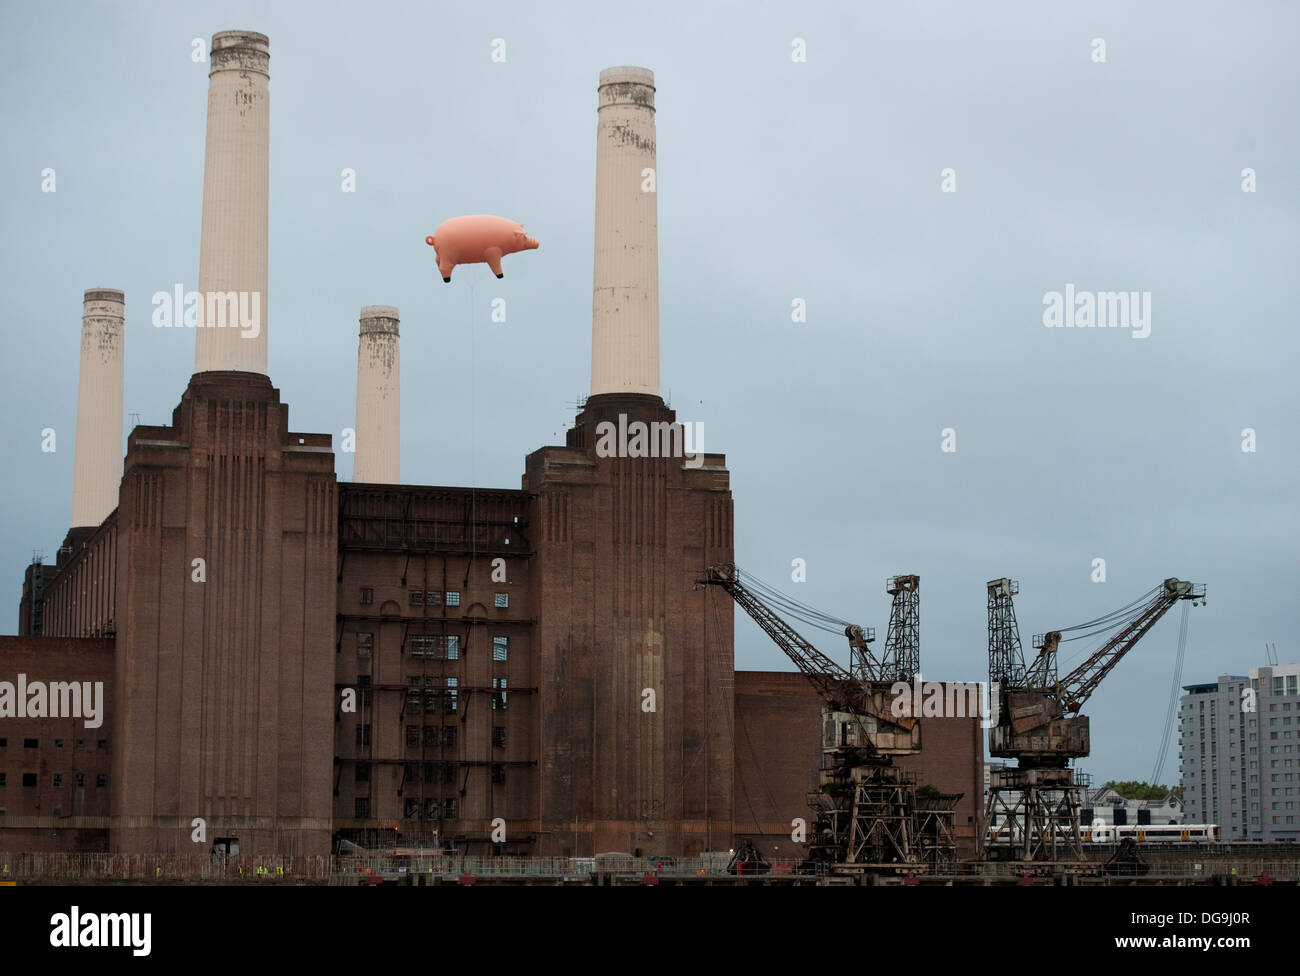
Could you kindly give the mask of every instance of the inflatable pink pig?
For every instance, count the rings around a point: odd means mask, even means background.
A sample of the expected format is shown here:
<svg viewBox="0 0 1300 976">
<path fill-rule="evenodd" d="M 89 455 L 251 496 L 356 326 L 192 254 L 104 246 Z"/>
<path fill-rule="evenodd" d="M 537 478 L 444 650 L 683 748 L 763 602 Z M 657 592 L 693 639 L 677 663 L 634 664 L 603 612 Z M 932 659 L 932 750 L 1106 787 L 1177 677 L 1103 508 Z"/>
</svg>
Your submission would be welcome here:
<svg viewBox="0 0 1300 976">
<path fill-rule="evenodd" d="M 504 218 L 488 215 L 471 215 L 452 218 L 442 223 L 431 236 L 426 237 L 426 243 L 435 248 L 438 266 L 445 283 L 450 281 L 452 271 L 456 265 L 486 262 L 498 279 L 502 278 L 501 259 L 503 255 L 540 247 L 538 241 L 526 235 L 521 224 Z"/>
</svg>

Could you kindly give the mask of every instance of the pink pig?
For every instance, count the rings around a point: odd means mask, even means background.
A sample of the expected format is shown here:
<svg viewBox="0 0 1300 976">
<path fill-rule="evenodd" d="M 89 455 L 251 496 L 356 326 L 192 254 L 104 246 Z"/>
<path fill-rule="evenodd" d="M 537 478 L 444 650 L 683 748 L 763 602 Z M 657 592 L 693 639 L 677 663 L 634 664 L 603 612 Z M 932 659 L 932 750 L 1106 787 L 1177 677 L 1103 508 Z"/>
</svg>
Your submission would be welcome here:
<svg viewBox="0 0 1300 976">
<path fill-rule="evenodd" d="M 471 215 L 452 218 L 443 222 L 431 236 L 426 237 L 426 244 L 435 247 L 438 267 L 445 282 L 450 282 L 452 271 L 456 265 L 486 262 L 498 279 L 502 278 L 501 259 L 503 255 L 540 247 L 538 241 L 527 236 L 521 224 L 504 218 L 488 215 Z"/>
</svg>

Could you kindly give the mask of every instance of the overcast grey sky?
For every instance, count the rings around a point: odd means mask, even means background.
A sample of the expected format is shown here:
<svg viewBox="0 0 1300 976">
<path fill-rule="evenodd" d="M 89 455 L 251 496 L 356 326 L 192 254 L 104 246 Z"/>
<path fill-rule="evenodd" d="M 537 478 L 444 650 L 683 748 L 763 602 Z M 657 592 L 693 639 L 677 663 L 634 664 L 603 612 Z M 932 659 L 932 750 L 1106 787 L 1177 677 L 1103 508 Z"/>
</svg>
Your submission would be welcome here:
<svg viewBox="0 0 1300 976">
<path fill-rule="evenodd" d="M 657 86 L 662 384 L 681 420 L 704 423 L 706 450 L 726 453 L 734 497 L 737 563 L 813 606 L 885 631 L 887 575 L 920 573 L 923 671 L 929 679 L 978 680 L 986 676 L 985 580 L 1016 576 L 1022 638 L 1119 608 L 1171 574 L 1208 584 L 1209 606 L 1193 609 L 1184 683 L 1249 671 L 1273 640 L 1285 664 L 1297 655 L 1297 148 L 1297 7 L 1287 3 L 696 3 L 692 4 L 56 3 L 5 5 L 0 86 L 1 272 L 10 354 L 0 359 L 0 401 L 5 408 L 0 559 L 11 597 L 0 630 L 15 632 L 21 572 L 35 548 L 52 557 L 69 523 L 81 299 L 86 287 L 123 288 L 127 313 L 125 411 L 166 424 L 193 368 L 193 331 L 152 328 L 152 293 L 196 287 L 208 65 L 191 61 L 192 39 L 230 28 L 263 31 L 271 40 L 270 376 L 290 406 L 291 429 L 334 433 L 352 424 L 359 307 L 388 303 L 401 308 L 404 482 L 517 488 L 527 452 L 561 439 L 589 380 L 596 83 L 600 68 L 631 63 L 653 69 Z M 1092 697 L 1093 755 L 1082 767 L 1100 778 L 1147 778 L 1159 744 L 1179 629 L 1171 612 Z M 503 282 L 470 265 L 442 284 L 423 239 L 446 217 L 490 212 L 523 222 L 542 248 L 507 258 Z M 1151 333 L 1044 328 L 1044 294 L 1075 288 L 1151 292 Z M 789 669 L 781 653 L 743 615 L 737 622 L 736 667 Z M 508 323 L 489 321 L 492 298 L 508 299 Z M 58 451 L 40 452 L 43 427 L 58 431 Z M 340 192 L 342 168 L 356 169 L 357 193 Z M 790 582 L 792 559 L 807 560 L 807 583 Z M 845 662 L 843 639 L 812 639 Z M 793 299 L 807 301 L 807 323 L 791 322 Z M 56 193 L 40 192 L 45 167 L 57 171 Z M 941 193 L 942 169 L 956 171 L 956 193 Z M 807 62 L 791 60 L 793 38 L 806 39 Z M 1091 581 L 1093 559 L 1106 559 L 1107 582 Z M 506 63 L 491 61 L 493 38 L 506 41 Z M 1257 451 L 1241 451 L 1244 427 L 1256 430 Z M 1257 192 L 1241 192 L 1246 167 L 1256 170 Z M 1174 747 L 1162 778 L 1178 779 Z M 939 449 L 949 426 L 958 450 Z"/>
</svg>

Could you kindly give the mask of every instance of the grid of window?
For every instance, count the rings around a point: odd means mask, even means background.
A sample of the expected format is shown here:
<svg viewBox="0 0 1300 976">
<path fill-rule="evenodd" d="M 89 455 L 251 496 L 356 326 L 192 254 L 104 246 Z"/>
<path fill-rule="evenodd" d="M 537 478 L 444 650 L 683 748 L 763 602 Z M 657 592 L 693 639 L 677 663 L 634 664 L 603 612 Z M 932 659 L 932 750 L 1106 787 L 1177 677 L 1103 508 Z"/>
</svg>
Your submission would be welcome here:
<svg viewBox="0 0 1300 976">
<path fill-rule="evenodd" d="M 492 678 L 492 685 L 493 689 L 492 696 L 492 710 L 504 710 L 507 706 L 507 678 Z"/>
<path fill-rule="evenodd" d="M 509 597 L 508 593 L 494 593 L 494 608 L 508 608 L 509 604 Z"/>
<path fill-rule="evenodd" d="M 370 587 L 360 587 L 360 599 L 359 601 L 361 605 L 369 605 L 373 604 L 374 590 Z"/>
<path fill-rule="evenodd" d="M 459 591 L 447 591 L 445 595 L 445 602 L 447 607 L 460 606 L 460 601 L 461 595 Z"/>
<path fill-rule="evenodd" d="M 506 728 L 502 726 L 494 726 L 492 734 L 492 744 L 494 748 L 505 748 L 507 740 L 506 735 Z"/>
<path fill-rule="evenodd" d="M 455 713 L 458 709 L 458 679 L 455 677 L 446 677 L 446 704 L 445 711 L 448 713 Z"/>
<path fill-rule="evenodd" d="M 354 800 L 354 810 L 355 818 L 360 819 L 370 818 L 370 802 L 369 798 L 359 797 Z"/>
<path fill-rule="evenodd" d="M 493 639 L 493 661 L 506 661 L 508 658 L 508 638 L 504 636 L 495 636 Z"/>
<path fill-rule="evenodd" d="M 356 652 L 358 656 L 367 657 L 371 655 L 373 648 L 373 633 L 356 633 Z"/>
<path fill-rule="evenodd" d="M 413 590 L 409 592 L 409 605 L 412 607 L 419 607 L 424 605 L 424 590 Z"/>
</svg>

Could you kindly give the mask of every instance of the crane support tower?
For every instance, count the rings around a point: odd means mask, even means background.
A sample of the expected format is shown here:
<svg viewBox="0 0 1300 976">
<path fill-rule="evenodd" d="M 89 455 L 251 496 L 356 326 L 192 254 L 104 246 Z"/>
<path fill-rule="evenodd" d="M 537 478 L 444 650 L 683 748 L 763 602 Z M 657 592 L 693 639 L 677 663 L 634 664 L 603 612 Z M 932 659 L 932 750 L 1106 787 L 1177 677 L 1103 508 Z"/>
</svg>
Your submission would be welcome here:
<svg viewBox="0 0 1300 976">
<path fill-rule="evenodd" d="M 1126 607 L 1083 624 L 1035 636 L 1033 646 L 1039 652 L 1026 667 L 1011 598 L 1019 591 L 1017 582 L 1004 578 L 988 582 L 990 685 L 996 685 L 1001 703 L 998 723 L 989 729 L 989 755 L 1017 760 L 1017 767 L 991 771 L 985 818 L 985 853 L 988 857 L 1041 862 L 1084 862 L 1079 819 L 1083 784 L 1069 766 L 1071 760 L 1087 756 L 1090 748 L 1089 718 L 1078 713 L 1101 681 L 1172 606 L 1182 600 L 1205 602 L 1205 587 L 1171 577 Z M 1105 643 L 1063 678 L 1058 677 L 1058 650 L 1062 641 L 1093 636 L 1111 631 Z"/>
<path fill-rule="evenodd" d="M 751 580 L 752 587 L 741 582 L 742 573 L 732 564 L 709 567 L 697 584 L 720 586 L 771 637 L 817 689 L 825 703 L 822 712 L 823 736 L 819 791 L 808 796 L 815 826 L 809 838 L 809 857 L 838 873 L 864 873 L 887 867 L 937 865 L 955 862 L 955 805 L 961 795 L 943 795 L 918 805 L 914 777 L 893 765 L 895 758 L 917 754 L 921 747 L 921 725 L 912 714 L 894 714 L 891 691 L 895 682 L 910 682 L 919 669 L 918 576 L 893 576 L 886 587 L 894 599 L 886 648 L 878 659 L 871 650 L 875 630 L 831 618 L 768 591 L 769 600 L 786 602 L 788 612 L 826 630 L 830 622 L 843 627 L 850 646 L 851 669 L 846 670 L 798 634 L 752 589 L 763 585 Z"/>
</svg>

